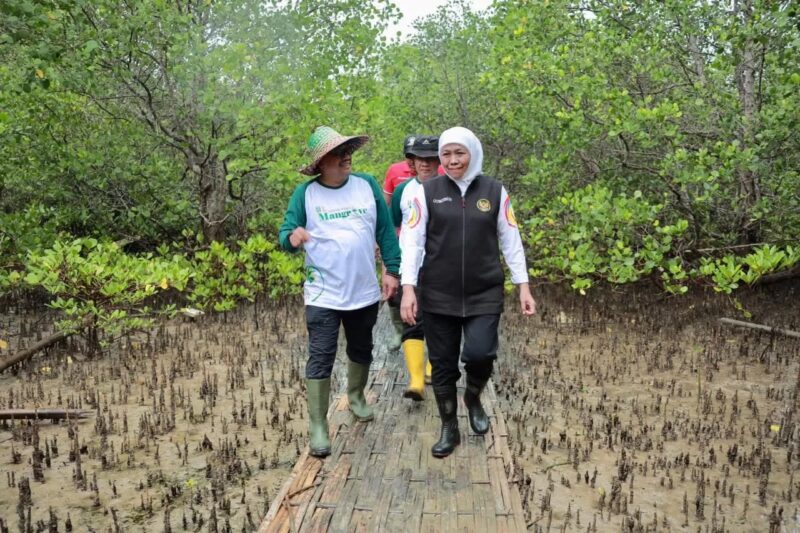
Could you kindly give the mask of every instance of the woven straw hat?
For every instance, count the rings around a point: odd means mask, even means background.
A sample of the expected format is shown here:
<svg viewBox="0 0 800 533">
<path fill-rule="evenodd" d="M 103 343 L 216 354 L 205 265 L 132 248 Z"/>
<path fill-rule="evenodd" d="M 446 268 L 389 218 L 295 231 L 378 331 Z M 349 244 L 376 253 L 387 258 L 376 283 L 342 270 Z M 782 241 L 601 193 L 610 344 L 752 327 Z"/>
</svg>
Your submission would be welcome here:
<svg viewBox="0 0 800 533">
<path fill-rule="evenodd" d="M 318 164 L 325 155 L 341 145 L 352 141 L 353 146 L 353 150 L 360 148 L 369 141 L 369 137 L 365 135 L 351 136 L 344 136 L 340 134 L 334 129 L 327 126 L 320 126 L 312 133 L 307 143 L 307 149 L 313 162 L 299 171 L 303 174 L 311 176 L 318 174 Z"/>
</svg>

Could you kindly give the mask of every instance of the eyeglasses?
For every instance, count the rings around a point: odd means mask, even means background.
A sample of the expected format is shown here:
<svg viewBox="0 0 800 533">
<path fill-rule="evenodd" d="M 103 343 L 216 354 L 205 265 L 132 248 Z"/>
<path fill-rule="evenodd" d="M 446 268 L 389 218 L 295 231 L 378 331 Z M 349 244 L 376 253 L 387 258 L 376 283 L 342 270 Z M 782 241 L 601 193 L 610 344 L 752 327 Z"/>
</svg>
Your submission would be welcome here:
<svg viewBox="0 0 800 533">
<path fill-rule="evenodd" d="M 330 151 L 330 154 L 338 157 L 342 157 L 350 155 L 356 150 L 355 144 L 346 142 Z"/>
</svg>

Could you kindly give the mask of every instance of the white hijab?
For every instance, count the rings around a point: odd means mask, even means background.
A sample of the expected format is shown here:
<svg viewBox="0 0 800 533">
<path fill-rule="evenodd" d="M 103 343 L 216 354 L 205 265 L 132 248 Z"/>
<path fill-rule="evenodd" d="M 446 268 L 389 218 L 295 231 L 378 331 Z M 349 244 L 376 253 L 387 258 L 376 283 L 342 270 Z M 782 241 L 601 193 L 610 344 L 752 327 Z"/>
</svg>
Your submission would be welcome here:
<svg viewBox="0 0 800 533">
<path fill-rule="evenodd" d="M 464 195 L 469 185 L 482 170 L 483 156 L 483 152 L 481 143 L 474 133 L 468 129 L 463 127 L 453 127 L 443 132 L 439 138 L 439 156 L 441 157 L 443 147 L 449 144 L 455 143 L 464 146 L 470 154 L 470 162 L 464 175 L 461 179 L 454 179 L 448 175 L 448 177 L 452 180 L 459 186 L 462 196 Z"/>
</svg>

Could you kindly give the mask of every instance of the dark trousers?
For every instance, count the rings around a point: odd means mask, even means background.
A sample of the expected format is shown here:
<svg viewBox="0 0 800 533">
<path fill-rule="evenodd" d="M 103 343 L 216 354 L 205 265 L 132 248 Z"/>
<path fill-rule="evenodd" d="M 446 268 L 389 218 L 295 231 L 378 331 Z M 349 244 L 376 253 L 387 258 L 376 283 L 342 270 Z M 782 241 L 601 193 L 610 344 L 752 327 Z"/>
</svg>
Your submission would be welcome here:
<svg viewBox="0 0 800 533">
<path fill-rule="evenodd" d="M 412 325 L 404 323 L 403 328 L 401 341 L 404 342 L 409 339 L 420 340 L 424 340 L 423 320 L 422 313 L 419 307 L 421 295 L 420 288 L 418 285 L 415 289 L 415 294 L 418 302 L 416 317 L 415 315 L 416 324 Z M 391 307 L 399 307 L 402 299 L 402 286 L 393 297 L 388 300 Z"/>
<path fill-rule="evenodd" d="M 462 317 L 423 312 L 423 323 L 425 338 L 428 348 L 430 361 L 433 367 L 432 382 L 434 386 L 454 385 L 460 377 L 459 364 L 459 351 L 467 373 L 483 381 L 488 380 L 492 373 L 494 362 L 497 357 L 499 314 L 482 315 Z M 462 333 L 464 340 L 463 352 L 461 350 Z"/>
<path fill-rule="evenodd" d="M 306 322 L 309 339 L 308 344 L 309 357 L 306 367 L 306 378 L 313 379 L 322 379 L 330 377 L 337 352 L 338 338 L 340 323 L 344 328 L 346 343 L 346 353 L 351 361 L 364 365 L 369 365 L 372 361 L 373 340 L 372 335 L 373 328 L 376 322 L 379 305 L 377 301 L 375 304 L 356 310 L 343 311 L 307 305 L 306 310 Z"/>
</svg>

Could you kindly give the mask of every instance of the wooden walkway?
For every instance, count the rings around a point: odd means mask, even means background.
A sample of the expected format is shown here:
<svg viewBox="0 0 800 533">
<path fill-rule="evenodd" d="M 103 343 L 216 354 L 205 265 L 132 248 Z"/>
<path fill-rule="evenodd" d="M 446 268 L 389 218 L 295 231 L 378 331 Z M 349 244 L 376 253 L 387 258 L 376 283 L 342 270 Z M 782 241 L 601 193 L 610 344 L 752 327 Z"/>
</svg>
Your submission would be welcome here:
<svg viewBox="0 0 800 533">
<path fill-rule="evenodd" d="M 491 418 L 492 428 L 486 436 L 475 435 L 470 429 L 462 399 L 463 387 L 459 387 L 459 421 L 462 443 L 449 458 L 433 459 L 429 450 L 439 436 L 439 418 L 431 388 L 426 389 L 427 401 L 418 403 L 402 398 L 406 382 L 406 373 L 402 354 L 395 352 L 389 355 L 384 342 L 389 325 L 387 313 L 382 311 L 376 331 L 376 349 L 367 396 L 375 411 L 375 419 L 368 423 L 357 422 L 348 410 L 346 394 L 334 395 L 328 418 L 332 437 L 332 454 L 323 460 L 309 456 L 306 448 L 272 504 L 259 529 L 259 533 L 328 531 L 469 532 L 526 532 L 520 496 L 514 476 L 505 423 L 490 382 L 482 398 L 484 406 Z M 339 361 L 347 356 L 340 352 Z"/>
</svg>

